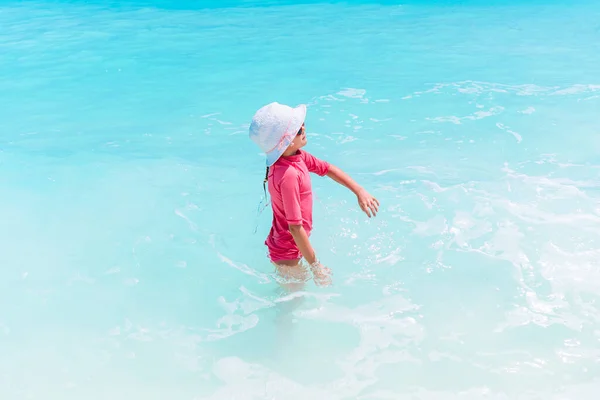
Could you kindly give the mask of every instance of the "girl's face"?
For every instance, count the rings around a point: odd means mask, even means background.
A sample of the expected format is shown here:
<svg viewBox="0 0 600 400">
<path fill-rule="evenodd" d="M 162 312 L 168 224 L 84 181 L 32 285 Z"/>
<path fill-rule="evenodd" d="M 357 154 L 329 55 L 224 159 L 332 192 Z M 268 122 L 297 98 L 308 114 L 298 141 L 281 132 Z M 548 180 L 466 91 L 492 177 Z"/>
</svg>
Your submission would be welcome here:
<svg viewBox="0 0 600 400">
<path fill-rule="evenodd" d="M 295 150 L 297 150 L 305 146 L 307 143 L 306 133 L 304 124 L 302 124 L 302 125 L 296 136 L 292 142 L 291 146 L 293 146 Z"/>
<path fill-rule="evenodd" d="M 307 143 L 306 133 L 304 123 L 297 133 L 293 140 L 284 153 L 283 156 L 290 156 L 295 154 L 300 148 L 304 147 Z"/>
</svg>

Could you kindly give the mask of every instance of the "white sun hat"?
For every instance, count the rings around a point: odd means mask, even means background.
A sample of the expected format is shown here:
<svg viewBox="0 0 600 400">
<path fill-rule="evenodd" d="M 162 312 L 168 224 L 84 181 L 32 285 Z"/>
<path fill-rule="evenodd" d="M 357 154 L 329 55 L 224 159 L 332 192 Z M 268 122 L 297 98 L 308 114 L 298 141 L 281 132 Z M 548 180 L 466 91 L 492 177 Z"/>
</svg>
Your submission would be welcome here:
<svg viewBox="0 0 600 400">
<path fill-rule="evenodd" d="M 269 168 L 277 161 L 291 143 L 300 129 L 305 120 L 306 114 L 306 105 L 302 104 L 294 108 L 274 102 L 260 108 L 255 114 L 250 125 L 249 132 L 250 137 L 260 148 L 266 155 L 266 164 Z"/>
</svg>

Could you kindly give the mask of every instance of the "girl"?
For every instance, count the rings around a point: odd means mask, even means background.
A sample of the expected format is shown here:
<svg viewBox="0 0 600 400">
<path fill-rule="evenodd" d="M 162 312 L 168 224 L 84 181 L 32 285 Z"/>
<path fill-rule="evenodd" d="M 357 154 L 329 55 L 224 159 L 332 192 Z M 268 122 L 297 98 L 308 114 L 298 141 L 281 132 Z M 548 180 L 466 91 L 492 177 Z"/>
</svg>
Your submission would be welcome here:
<svg viewBox="0 0 600 400">
<path fill-rule="evenodd" d="M 253 117 L 249 130 L 250 137 L 267 156 L 266 164 L 267 168 L 264 184 L 268 183 L 273 213 L 272 227 L 265 242 L 269 253 L 269 257 L 282 275 L 304 280 L 304 269 L 301 263 L 302 257 L 308 263 L 315 277 L 316 284 L 329 282 L 330 270 L 321 265 L 309 239 L 312 228 L 312 194 L 310 172 L 322 176 L 327 176 L 350 190 L 357 196 L 358 204 L 369 218 L 376 215 L 379 205 L 378 201 L 340 169 L 333 165 L 317 158 L 302 149 L 307 143 L 305 128 L 306 106 L 302 105 L 294 108 L 274 102 L 259 109 Z"/>
</svg>

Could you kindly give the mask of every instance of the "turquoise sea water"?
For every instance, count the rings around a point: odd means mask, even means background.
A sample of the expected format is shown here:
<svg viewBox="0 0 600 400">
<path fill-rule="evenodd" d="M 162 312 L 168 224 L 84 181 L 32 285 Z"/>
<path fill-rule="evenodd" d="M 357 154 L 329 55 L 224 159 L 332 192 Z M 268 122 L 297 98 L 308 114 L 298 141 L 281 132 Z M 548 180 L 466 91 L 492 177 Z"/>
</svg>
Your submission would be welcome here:
<svg viewBox="0 0 600 400">
<path fill-rule="evenodd" d="M 0 10 L 0 399 L 211 399 L 409 399 L 413 400 L 480 399 L 597 399 L 600 382 L 600 4 L 591 2 L 335 2 L 157 2 L 1 1 Z M 380 215 L 370 221 L 361 213 L 352 194 L 326 178 L 313 178 L 315 226 L 312 240 L 324 263 L 334 271 L 334 285 L 324 289 L 309 282 L 303 292 L 285 293 L 275 281 L 263 244 L 271 218 L 269 209 L 257 218 L 265 161 L 246 133 L 253 111 L 270 101 L 308 105 L 308 151 L 343 168 L 381 201 Z"/>
</svg>

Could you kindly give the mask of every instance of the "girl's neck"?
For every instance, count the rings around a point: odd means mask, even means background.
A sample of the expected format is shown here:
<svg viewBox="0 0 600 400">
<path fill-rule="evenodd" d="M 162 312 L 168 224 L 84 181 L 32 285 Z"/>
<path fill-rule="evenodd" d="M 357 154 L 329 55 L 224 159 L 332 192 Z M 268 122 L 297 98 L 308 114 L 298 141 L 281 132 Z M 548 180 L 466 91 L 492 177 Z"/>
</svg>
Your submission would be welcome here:
<svg viewBox="0 0 600 400">
<path fill-rule="evenodd" d="M 288 157 L 293 156 L 299 154 L 300 149 L 295 149 L 297 150 L 288 150 L 281 155 L 284 157 Z"/>
</svg>

